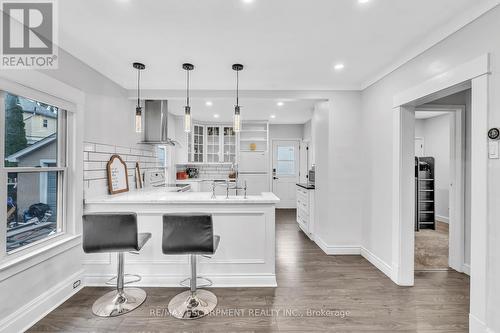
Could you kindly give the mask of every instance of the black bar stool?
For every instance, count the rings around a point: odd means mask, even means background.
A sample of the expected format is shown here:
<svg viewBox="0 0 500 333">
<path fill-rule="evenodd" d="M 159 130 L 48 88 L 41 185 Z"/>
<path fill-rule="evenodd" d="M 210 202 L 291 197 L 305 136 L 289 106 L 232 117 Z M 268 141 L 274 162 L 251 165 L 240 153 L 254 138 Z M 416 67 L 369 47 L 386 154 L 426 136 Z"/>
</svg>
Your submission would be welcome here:
<svg viewBox="0 0 500 333">
<path fill-rule="evenodd" d="M 116 279 L 116 290 L 107 293 L 95 301 L 92 308 L 93 313 L 98 316 L 105 317 L 112 317 L 124 314 L 133 310 L 140 306 L 146 300 L 146 294 L 144 290 L 137 288 L 124 288 L 124 285 L 131 283 L 140 281 L 140 276 L 124 274 L 124 252 L 138 253 L 145 244 L 151 237 L 151 233 L 138 233 L 137 218 L 135 213 L 98 213 L 96 214 L 88 214 L 83 216 L 83 249 L 85 253 L 104 253 L 117 252 L 118 262 L 117 276 L 108 281 L 109 284 Z M 136 279 L 125 282 L 125 276 L 132 276 Z"/>
<path fill-rule="evenodd" d="M 197 277 L 196 267 L 197 255 L 209 256 L 215 254 L 220 240 L 220 236 L 214 236 L 213 231 L 213 223 L 211 215 L 195 214 L 167 214 L 163 216 L 163 227 L 162 250 L 164 254 L 170 255 L 189 254 L 191 267 L 190 290 L 181 293 L 175 296 L 168 304 L 168 309 L 171 315 L 179 319 L 197 319 L 207 315 L 217 306 L 217 298 L 215 294 L 207 290 L 201 289 L 197 289 Z M 211 285 L 211 281 L 207 279 L 210 283 L 204 286 Z"/>
</svg>

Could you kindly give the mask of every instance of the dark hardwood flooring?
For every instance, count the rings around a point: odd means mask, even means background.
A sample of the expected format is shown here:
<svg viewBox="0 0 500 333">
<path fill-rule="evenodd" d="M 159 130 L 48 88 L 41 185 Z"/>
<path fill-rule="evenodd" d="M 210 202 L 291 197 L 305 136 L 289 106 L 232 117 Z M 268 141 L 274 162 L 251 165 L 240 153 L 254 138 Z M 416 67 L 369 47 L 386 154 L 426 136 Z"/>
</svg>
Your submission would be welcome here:
<svg viewBox="0 0 500 333">
<path fill-rule="evenodd" d="M 277 268 L 278 288 L 236 288 L 213 289 L 219 300 L 217 314 L 194 321 L 183 321 L 169 317 L 165 310 L 170 299 L 182 289 L 170 288 L 145 288 L 148 294 L 146 302 L 138 309 L 128 314 L 113 318 L 99 318 L 90 313 L 93 301 L 105 292 L 106 288 L 85 288 L 32 327 L 28 332 L 228 332 L 430 332 L 468 332 L 469 278 L 465 275 L 452 271 L 438 272 L 416 272 L 414 287 L 399 287 L 362 257 L 358 256 L 327 256 L 299 230 L 295 222 L 295 210 L 278 210 L 276 231 L 277 241 Z"/>
</svg>

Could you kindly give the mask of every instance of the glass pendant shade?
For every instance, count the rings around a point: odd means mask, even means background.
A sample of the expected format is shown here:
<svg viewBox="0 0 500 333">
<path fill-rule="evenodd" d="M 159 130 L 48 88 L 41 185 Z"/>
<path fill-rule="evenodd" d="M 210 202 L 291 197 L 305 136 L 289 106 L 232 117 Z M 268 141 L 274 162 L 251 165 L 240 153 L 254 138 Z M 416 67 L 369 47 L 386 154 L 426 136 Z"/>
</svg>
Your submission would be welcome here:
<svg viewBox="0 0 500 333">
<path fill-rule="evenodd" d="M 235 106 L 235 112 L 233 118 L 233 131 L 236 132 L 240 132 L 241 130 L 241 125 L 240 112 L 240 108 L 239 106 Z"/>
<path fill-rule="evenodd" d="M 190 107 L 188 106 L 185 107 L 184 124 L 184 129 L 186 133 L 187 133 L 191 132 L 192 124 L 192 120 L 191 118 Z"/>
<path fill-rule="evenodd" d="M 137 133 L 143 132 L 142 131 L 142 108 L 140 107 L 136 107 L 135 124 L 135 128 Z"/>
</svg>

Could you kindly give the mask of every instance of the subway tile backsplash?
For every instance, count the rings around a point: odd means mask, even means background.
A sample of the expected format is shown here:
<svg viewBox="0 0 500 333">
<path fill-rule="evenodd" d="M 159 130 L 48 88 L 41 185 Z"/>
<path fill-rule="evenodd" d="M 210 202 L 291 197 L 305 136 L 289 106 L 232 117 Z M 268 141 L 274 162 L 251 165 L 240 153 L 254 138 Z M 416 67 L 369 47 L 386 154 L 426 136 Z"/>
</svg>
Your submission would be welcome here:
<svg viewBox="0 0 500 333">
<path fill-rule="evenodd" d="M 203 179 L 227 179 L 233 167 L 229 164 L 197 164 L 193 165 L 187 164 L 178 164 L 176 167 L 178 171 L 183 171 L 187 168 L 196 168 L 199 170 L 199 174 L 198 178 Z"/>
<path fill-rule="evenodd" d="M 98 143 L 86 142 L 84 144 L 84 198 L 88 198 L 98 196 L 102 196 L 108 194 L 106 167 L 108 161 L 113 154 L 117 154 L 126 162 L 128 171 L 129 183 L 130 190 L 136 189 L 135 174 L 135 163 L 138 161 L 142 172 L 149 169 L 158 169 L 160 165 L 155 147 L 151 146 L 135 147 L 127 147 L 115 145 L 110 145 Z"/>
</svg>

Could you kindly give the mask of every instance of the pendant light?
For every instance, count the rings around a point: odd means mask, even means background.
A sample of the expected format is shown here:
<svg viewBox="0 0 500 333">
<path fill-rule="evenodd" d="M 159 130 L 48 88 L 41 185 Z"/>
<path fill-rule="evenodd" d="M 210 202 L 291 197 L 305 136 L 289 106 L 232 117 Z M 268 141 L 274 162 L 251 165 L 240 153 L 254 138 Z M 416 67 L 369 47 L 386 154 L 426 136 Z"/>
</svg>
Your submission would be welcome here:
<svg viewBox="0 0 500 333">
<path fill-rule="evenodd" d="M 142 108 L 140 102 L 140 72 L 145 69 L 145 65 L 141 63 L 137 62 L 133 62 L 133 68 L 137 69 L 137 103 L 135 117 L 135 128 L 137 133 L 140 133 L 142 130 Z"/>
<path fill-rule="evenodd" d="M 185 63 L 181 66 L 186 72 L 187 78 L 186 83 L 187 81 L 186 98 L 186 102 L 184 118 L 184 129 L 186 133 L 192 132 L 191 131 L 191 110 L 189 102 L 190 102 L 189 96 L 190 88 L 190 71 L 194 69 L 194 65 L 193 65 L 189 63 Z"/>
<path fill-rule="evenodd" d="M 239 71 L 243 70 L 244 66 L 241 64 L 233 64 L 232 67 L 233 70 L 236 71 L 236 101 L 235 110 L 233 118 L 233 128 L 234 132 L 240 132 L 241 128 L 240 110 L 239 101 Z"/>
</svg>

